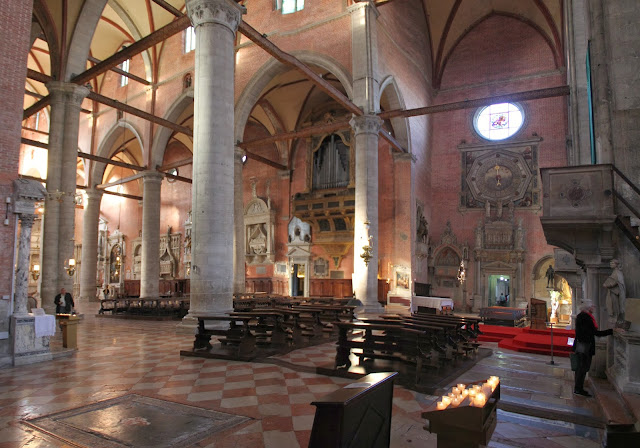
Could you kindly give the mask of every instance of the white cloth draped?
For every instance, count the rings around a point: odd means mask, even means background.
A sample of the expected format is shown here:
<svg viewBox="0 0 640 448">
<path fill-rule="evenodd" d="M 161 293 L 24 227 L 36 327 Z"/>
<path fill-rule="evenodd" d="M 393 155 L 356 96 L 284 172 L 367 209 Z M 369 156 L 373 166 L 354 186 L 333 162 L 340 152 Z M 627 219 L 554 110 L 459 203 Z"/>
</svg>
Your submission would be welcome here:
<svg viewBox="0 0 640 448">
<path fill-rule="evenodd" d="M 35 321 L 35 337 L 51 336 L 55 336 L 55 324 L 56 326 L 55 316 L 51 315 L 34 315 Z"/>
</svg>

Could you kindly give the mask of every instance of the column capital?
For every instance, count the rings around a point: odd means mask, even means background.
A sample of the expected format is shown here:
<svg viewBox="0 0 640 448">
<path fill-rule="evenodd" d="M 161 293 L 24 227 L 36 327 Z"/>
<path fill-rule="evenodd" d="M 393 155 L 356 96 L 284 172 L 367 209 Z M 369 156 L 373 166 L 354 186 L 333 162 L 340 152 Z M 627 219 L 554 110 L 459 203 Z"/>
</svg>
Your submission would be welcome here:
<svg viewBox="0 0 640 448">
<path fill-rule="evenodd" d="M 354 116 L 350 121 L 350 125 L 354 131 L 354 133 L 356 136 L 360 134 L 375 134 L 377 135 L 382 125 L 383 121 L 381 118 L 376 115 L 364 115 L 360 116 Z"/>
<path fill-rule="evenodd" d="M 103 195 L 105 190 L 101 190 L 94 187 L 95 188 L 88 188 L 84 191 L 87 196 L 87 200 L 90 201 L 97 200 L 99 201 Z"/>
<path fill-rule="evenodd" d="M 72 83 L 67 83 L 59 81 L 51 81 L 46 84 L 46 86 L 52 98 L 52 104 L 61 103 L 68 103 L 80 107 L 85 97 L 90 93 L 89 89 L 83 86 Z"/>
<path fill-rule="evenodd" d="M 164 178 L 164 174 L 157 171 L 149 170 L 143 172 L 143 184 L 150 183 L 155 183 L 160 184 Z"/>
<path fill-rule="evenodd" d="M 20 222 L 23 227 L 32 227 L 36 217 L 36 215 L 32 214 L 20 214 L 19 217 Z"/>
<path fill-rule="evenodd" d="M 195 28 L 206 23 L 214 23 L 222 25 L 230 29 L 235 34 L 237 30 L 242 14 L 246 12 L 246 8 L 230 0 L 186 0 L 187 13 L 192 23 Z"/>
</svg>

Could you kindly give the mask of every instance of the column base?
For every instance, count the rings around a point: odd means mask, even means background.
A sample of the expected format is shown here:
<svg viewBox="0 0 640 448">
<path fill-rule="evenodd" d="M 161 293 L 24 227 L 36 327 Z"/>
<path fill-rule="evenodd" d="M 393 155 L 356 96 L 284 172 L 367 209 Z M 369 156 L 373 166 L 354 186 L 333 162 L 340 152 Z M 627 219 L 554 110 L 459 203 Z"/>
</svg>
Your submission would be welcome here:
<svg viewBox="0 0 640 448">
<path fill-rule="evenodd" d="M 12 357 L 14 366 L 26 365 L 46 361 L 52 360 L 52 356 L 49 345 L 50 337 L 46 336 L 40 337 L 35 337 L 35 317 L 27 315 L 20 316 L 11 316 L 11 322 L 12 334 L 11 341 Z"/>
</svg>

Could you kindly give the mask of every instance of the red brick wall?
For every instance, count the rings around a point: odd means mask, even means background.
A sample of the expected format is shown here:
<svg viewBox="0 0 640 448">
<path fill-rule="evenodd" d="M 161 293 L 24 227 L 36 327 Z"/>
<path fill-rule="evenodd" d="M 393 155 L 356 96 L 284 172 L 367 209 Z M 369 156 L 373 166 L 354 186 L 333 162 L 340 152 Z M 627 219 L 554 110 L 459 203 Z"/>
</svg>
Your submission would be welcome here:
<svg viewBox="0 0 640 448">
<path fill-rule="evenodd" d="M 0 110 L 0 169 L 0 211 L 5 212 L 5 198 L 12 195 L 12 181 L 17 178 L 19 162 L 19 155 L 24 94 L 23 94 L 26 77 L 27 57 L 30 44 L 30 29 L 32 9 L 32 0 L 17 0 L 5 3 L 0 10 L 0 42 L 11 43 L 10 45 L 5 45 L 0 53 L 0 90 L 2 94 L 2 106 Z M 9 295 L 11 291 L 14 251 L 14 216 L 11 212 L 9 219 L 9 226 L 0 225 L 0 245 L 3 249 L 0 253 L 0 295 Z M 1 218 L 4 222 L 4 212 Z"/>
<path fill-rule="evenodd" d="M 533 28 L 513 18 L 495 16 L 481 23 L 462 40 L 448 60 L 444 70 L 441 89 L 435 99 L 436 104 L 562 85 L 565 81 L 564 73 L 556 69 L 552 52 L 546 42 Z M 432 184 L 431 201 L 432 209 L 438 210 L 429 222 L 432 240 L 439 240 L 447 220 L 450 220 L 459 243 L 467 242 L 472 250 L 474 245 L 474 228 L 484 215 L 484 210 L 470 211 L 463 216 L 458 210 L 459 195 L 461 182 L 461 154 L 457 147 L 463 140 L 467 143 L 484 143 L 472 129 L 472 117 L 476 110 L 462 110 L 433 115 L 432 156 Z M 527 102 L 523 103 L 527 117 L 524 128 L 508 141 L 523 140 L 535 135 L 542 138 L 539 147 L 539 167 L 567 165 L 565 139 L 567 132 L 566 99 L 561 97 Z M 553 254 L 553 248 L 546 243 L 539 220 L 539 212 L 516 210 L 516 220 L 521 217 L 526 231 L 526 259 L 524 265 L 524 293 L 517 294 L 529 298 L 531 291 L 530 274 L 534 264 L 543 256 Z M 467 292 L 472 294 L 474 273 L 472 262 L 468 274 Z"/>
</svg>

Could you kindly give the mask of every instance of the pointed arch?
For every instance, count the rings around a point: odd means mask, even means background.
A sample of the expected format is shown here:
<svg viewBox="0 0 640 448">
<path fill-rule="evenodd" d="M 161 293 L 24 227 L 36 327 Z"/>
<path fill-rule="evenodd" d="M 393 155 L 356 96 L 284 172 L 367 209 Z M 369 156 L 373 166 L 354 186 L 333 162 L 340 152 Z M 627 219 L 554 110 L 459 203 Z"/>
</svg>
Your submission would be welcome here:
<svg viewBox="0 0 640 448">
<path fill-rule="evenodd" d="M 394 77 L 390 75 L 384 78 L 380 84 L 379 93 L 379 98 L 376 99 L 376 103 L 379 108 L 384 97 L 387 101 L 391 110 L 397 109 L 406 110 L 406 104 Z M 396 140 L 411 154 L 410 124 L 408 118 L 396 117 L 389 120 L 393 129 Z"/>
<path fill-rule="evenodd" d="M 85 71 L 89 53 L 95 30 L 107 2 L 107 0 L 85 0 L 75 25 L 69 45 L 69 50 L 67 60 L 62 62 L 66 69 L 64 73 L 64 81 L 69 81 L 75 76 Z"/>
<path fill-rule="evenodd" d="M 150 169 L 155 169 L 155 167 L 162 164 L 168 143 L 174 131 L 165 127 L 159 127 L 159 128 L 155 135 L 151 151 L 151 164 Z M 182 93 L 173 103 L 169 108 L 163 117 L 165 119 L 174 123 L 175 123 L 186 108 L 193 104 L 194 98 L 194 91 L 192 87 Z"/>
<path fill-rule="evenodd" d="M 118 120 L 109 131 L 102 140 L 98 147 L 97 155 L 101 157 L 110 158 L 113 156 L 113 147 L 123 135 L 126 130 L 129 130 L 135 137 L 140 147 L 144 152 L 144 147 L 141 135 L 137 128 L 130 123 L 124 120 Z M 90 170 L 91 174 L 89 180 L 90 184 L 86 186 L 92 187 L 101 183 L 106 167 L 106 163 L 100 162 L 92 161 Z"/>
<path fill-rule="evenodd" d="M 247 122 L 253 108 L 259 99 L 261 94 L 264 89 L 273 78 L 292 69 L 288 66 L 272 58 L 260 68 L 249 82 L 236 102 L 234 121 L 234 133 L 236 142 L 242 141 Z M 353 89 L 351 76 L 344 67 L 331 57 L 313 52 L 305 51 L 291 52 L 298 59 L 306 64 L 315 65 L 332 73 L 338 79 L 345 91 L 348 97 L 352 99 Z"/>
</svg>

